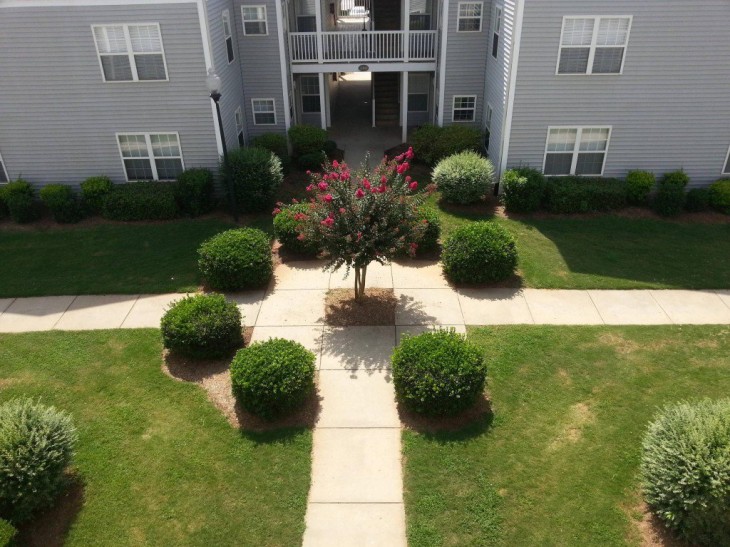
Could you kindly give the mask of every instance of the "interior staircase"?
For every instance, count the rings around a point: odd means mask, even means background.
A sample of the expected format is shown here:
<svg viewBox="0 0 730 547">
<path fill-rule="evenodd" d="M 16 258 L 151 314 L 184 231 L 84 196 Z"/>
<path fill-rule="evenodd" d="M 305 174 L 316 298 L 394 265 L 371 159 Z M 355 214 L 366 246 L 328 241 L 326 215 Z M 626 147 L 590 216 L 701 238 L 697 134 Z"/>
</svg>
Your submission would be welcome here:
<svg viewBox="0 0 730 547">
<path fill-rule="evenodd" d="M 390 127 L 400 125 L 400 112 L 398 96 L 399 94 L 399 73 L 383 72 L 376 72 L 372 74 L 373 79 L 375 106 L 375 123 L 376 127 Z"/>
</svg>

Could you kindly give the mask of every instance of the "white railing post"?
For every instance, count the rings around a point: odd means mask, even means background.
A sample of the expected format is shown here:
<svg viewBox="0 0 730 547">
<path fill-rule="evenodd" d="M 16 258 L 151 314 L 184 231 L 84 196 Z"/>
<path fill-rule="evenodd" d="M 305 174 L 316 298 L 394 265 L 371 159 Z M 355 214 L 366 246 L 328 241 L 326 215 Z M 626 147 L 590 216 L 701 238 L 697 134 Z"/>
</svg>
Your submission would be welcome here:
<svg viewBox="0 0 730 547">
<path fill-rule="evenodd" d="M 403 58 L 404 62 L 409 62 L 410 54 L 410 0 L 404 0 L 404 19 L 403 54 Z"/>
<path fill-rule="evenodd" d="M 323 38 L 322 25 L 322 3 L 318 2 L 319 6 L 315 10 L 316 31 L 316 35 L 317 59 L 318 63 L 323 63 L 323 51 L 322 42 Z"/>
</svg>

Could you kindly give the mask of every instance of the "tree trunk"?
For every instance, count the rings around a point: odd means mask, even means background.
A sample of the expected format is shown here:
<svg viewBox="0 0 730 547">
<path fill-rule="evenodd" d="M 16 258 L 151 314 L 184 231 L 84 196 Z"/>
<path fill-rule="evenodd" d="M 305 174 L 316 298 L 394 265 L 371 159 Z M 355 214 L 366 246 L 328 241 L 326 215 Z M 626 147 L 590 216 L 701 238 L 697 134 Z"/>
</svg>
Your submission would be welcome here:
<svg viewBox="0 0 730 547">
<path fill-rule="evenodd" d="M 367 269 L 367 265 L 363 267 L 355 267 L 355 299 L 357 300 L 361 299 L 364 294 Z"/>
</svg>

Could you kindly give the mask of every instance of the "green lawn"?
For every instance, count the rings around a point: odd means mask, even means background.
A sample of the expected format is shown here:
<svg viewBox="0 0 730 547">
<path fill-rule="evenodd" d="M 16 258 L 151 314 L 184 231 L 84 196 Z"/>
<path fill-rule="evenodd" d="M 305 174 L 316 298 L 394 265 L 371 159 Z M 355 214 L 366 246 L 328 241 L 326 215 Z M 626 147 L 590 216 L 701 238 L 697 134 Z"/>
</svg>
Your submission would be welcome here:
<svg viewBox="0 0 730 547">
<path fill-rule="evenodd" d="M 299 429 L 267 434 L 243 434 L 232 428 L 199 387 L 171 379 L 161 372 L 161 344 L 157 330 L 0 335 L 0 402 L 20 395 L 35 397 L 72 413 L 80 434 L 76 468 L 84 482 L 85 502 L 67 537 L 66 546 L 175 545 L 213 545 L 288 546 L 301 544 L 310 474 L 311 432 Z"/>
<path fill-rule="evenodd" d="M 482 347 L 490 365 L 488 387 L 495 416 L 458 433 L 426 434 L 404 432 L 405 482 L 408 531 L 411 547 L 450 545 L 589 546 L 638 545 L 640 541 L 635 522 L 639 515 L 640 497 L 637 477 L 641 436 L 658 406 L 681 399 L 726 396 L 730 391 L 730 328 L 729 327 L 505 327 L 470 329 L 470 339 Z"/>
</svg>

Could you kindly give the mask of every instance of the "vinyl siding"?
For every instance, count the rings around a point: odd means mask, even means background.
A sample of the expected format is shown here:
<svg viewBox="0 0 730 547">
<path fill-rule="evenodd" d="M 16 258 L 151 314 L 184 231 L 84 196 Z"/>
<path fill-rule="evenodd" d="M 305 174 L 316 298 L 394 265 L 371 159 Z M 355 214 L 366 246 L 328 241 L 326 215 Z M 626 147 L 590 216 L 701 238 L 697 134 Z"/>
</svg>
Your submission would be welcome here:
<svg viewBox="0 0 730 547">
<path fill-rule="evenodd" d="M 658 174 L 682 168 L 690 175 L 693 185 L 705 185 L 719 178 L 730 143 L 730 95 L 727 84 L 730 67 L 730 44 L 726 25 L 730 18 L 730 3 L 725 0 L 703 0 L 690 4 L 677 0 L 612 1 L 584 0 L 527 0 L 516 89 L 516 97 L 508 165 L 527 164 L 542 169 L 548 125 L 613 126 L 604 177 L 623 177 L 630 169 L 647 169 Z M 565 15 L 634 15 L 623 75 L 559 76 L 555 74 L 562 20 Z"/>
<path fill-rule="evenodd" d="M 0 72 L 4 77 L 0 78 L 0 146 L 11 178 L 22 176 L 35 184 L 64 183 L 76 185 L 86 177 L 105 174 L 118 183 L 126 180 L 115 134 L 119 132 L 179 132 L 185 167 L 216 168 L 218 160 L 212 112 L 204 81 L 206 68 L 203 53 L 201 33 L 196 4 L 184 4 L 87 7 L 0 8 Z M 169 81 L 104 83 L 91 30 L 91 24 L 156 22 L 160 24 L 168 71 Z"/>
</svg>

